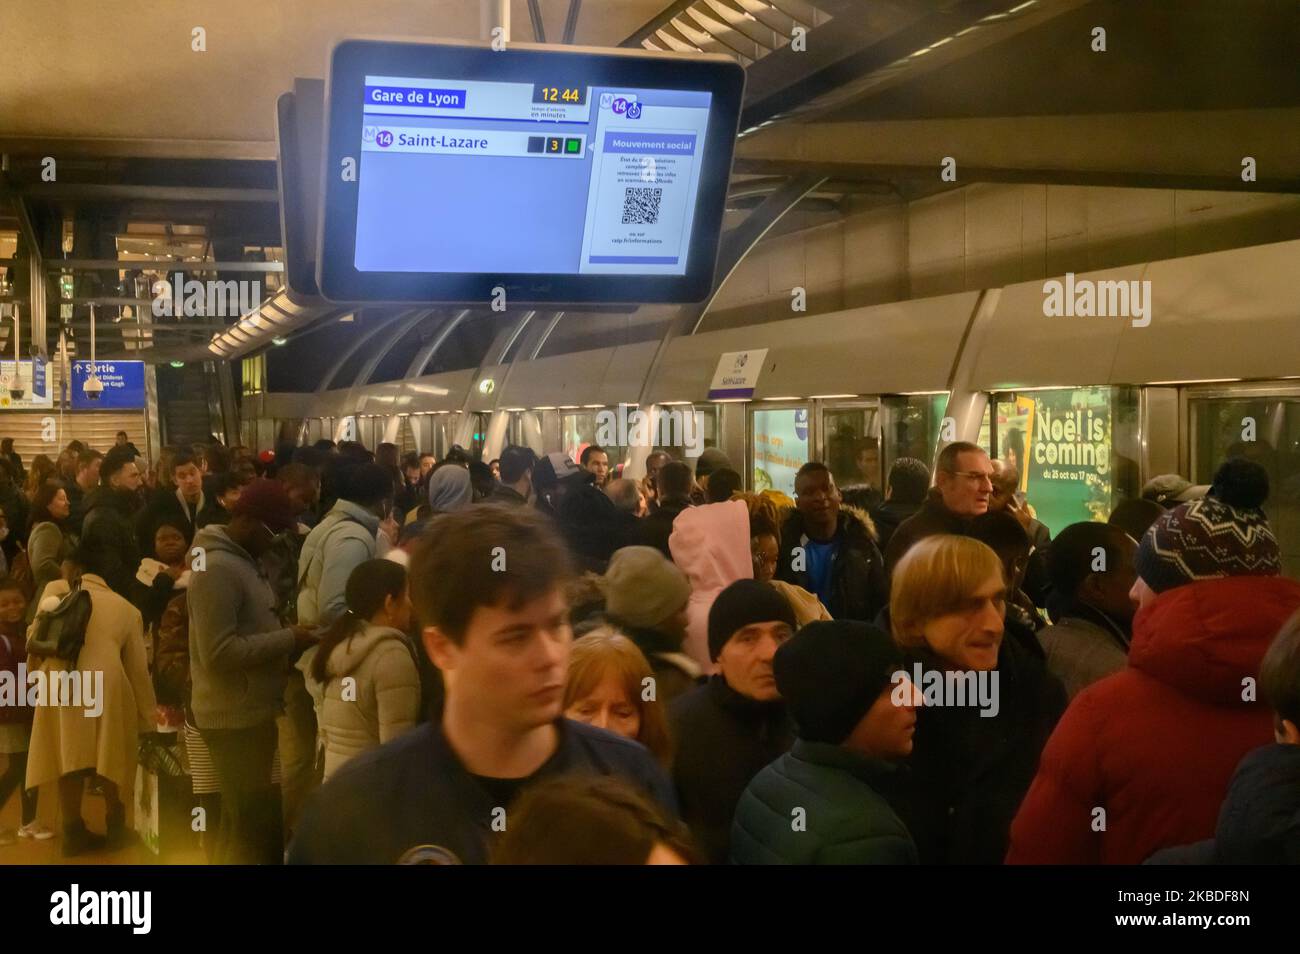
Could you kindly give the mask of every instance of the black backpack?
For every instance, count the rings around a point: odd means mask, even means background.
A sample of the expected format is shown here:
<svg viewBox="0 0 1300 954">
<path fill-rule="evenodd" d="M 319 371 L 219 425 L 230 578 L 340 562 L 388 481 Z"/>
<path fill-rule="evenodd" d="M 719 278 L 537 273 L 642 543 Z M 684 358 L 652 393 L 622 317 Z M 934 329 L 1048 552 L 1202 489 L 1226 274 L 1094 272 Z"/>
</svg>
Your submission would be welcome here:
<svg viewBox="0 0 1300 954">
<path fill-rule="evenodd" d="M 75 662 L 78 658 L 86 637 L 86 632 L 92 610 L 92 601 L 89 593 L 82 589 L 78 581 L 53 609 L 37 611 L 27 646 L 28 655 L 57 658 Z"/>
</svg>

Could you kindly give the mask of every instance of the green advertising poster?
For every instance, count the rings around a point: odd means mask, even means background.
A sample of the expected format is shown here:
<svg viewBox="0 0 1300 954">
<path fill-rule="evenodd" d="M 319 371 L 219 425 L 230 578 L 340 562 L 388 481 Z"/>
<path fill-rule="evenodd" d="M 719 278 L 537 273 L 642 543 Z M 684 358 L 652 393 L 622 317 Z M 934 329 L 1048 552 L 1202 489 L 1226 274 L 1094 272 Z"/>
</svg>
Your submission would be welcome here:
<svg viewBox="0 0 1300 954">
<path fill-rule="evenodd" d="M 1055 534 L 1075 521 L 1103 521 L 1109 516 L 1112 494 L 1111 456 L 1112 452 L 1112 422 L 1111 387 L 1054 390 L 1017 395 L 1015 403 L 998 403 L 998 447 L 1001 458 L 1019 469 L 1020 487 L 1039 519 Z"/>
<path fill-rule="evenodd" d="M 808 461 L 809 445 L 808 408 L 761 410 L 752 412 L 753 454 L 753 468 L 752 487 L 755 492 L 771 489 L 793 496 L 795 477 L 799 468 Z"/>
</svg>

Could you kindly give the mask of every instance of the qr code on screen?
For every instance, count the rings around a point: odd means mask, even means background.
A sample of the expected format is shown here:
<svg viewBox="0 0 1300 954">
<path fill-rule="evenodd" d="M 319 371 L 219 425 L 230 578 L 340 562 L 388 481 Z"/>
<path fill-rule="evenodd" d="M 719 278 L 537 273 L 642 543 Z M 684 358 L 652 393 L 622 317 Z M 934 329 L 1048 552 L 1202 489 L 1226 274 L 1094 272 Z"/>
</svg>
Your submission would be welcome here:
<svg viewBox="0 0 1300 954">
<path fill-rule="evenodd" d="M 622 220 L 622 224 L 657 224 L 663 191 L 661 187 L 625 187 L 625 193 Z"/>
</svg>

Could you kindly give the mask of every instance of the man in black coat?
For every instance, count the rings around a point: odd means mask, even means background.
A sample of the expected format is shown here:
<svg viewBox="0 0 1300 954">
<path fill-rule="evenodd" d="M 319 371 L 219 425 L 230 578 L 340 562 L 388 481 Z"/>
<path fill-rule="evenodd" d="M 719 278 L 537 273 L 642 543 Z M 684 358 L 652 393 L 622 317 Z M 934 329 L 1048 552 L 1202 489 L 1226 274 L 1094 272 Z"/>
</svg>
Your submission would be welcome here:
<svg viewBox="0 0 1300 954">
<path fill-rule="evenodd" d="M 672 461 L 662 466 L 655 477 L 658 496 L 658 508 L 641 520 L 636 532 L 635 543 L 656 548 L 671 560 L 672 556 L 668 543 L 676 516 L 691 505 L 690 497 L 692 478 L 690 468 L 682 462 Z"/>
<path fill-rule="evenodd" d="M 919 459 L 904 457 L 895 460 L 890 469 L 885 500 L 870 512 L 877 531 L 878 547 L 884 554 L 894 532 L 903 522 L 917 513 L 925 500 L 929 489 L 930 473 L 928 466 Z"/>
<path fill-rule="evenodd" d="M 137 518 L 136 533 L 138 541 L 148 549 L 152 547 L 153 535 L 159 525 L 168 523 L 182 530 L 188 543 L 192 541 L 195 531 L 202 525 L 199 517 L 213 501 L 203 490 L 203 472 L 196 456 L 189 449 L 180 449 L 173 460 L 171 477 L 175 486 L 159 488 L 151 494 L 145 507 Z"/>
<path fill-rule="evenodd" d="M 509 445 L 503 450 L 499 462 L 499 479 L 492 492 L 485 502 L 490 503 L 518 506 L 526 505 L 532 488 L 532 474 L 537 462 L 537 455 L 531 448 L 517 445 Z"/>
<path fill-rule="evenodd" d="M 789 749 L 794 739 L 794 728 L 777 688 L 772 666 L 776 651 L 793 633 L 796 623 L 790 604 L 770 585 L 747 578 L 731 584 L 718 595 L 708 615 L 708 650 L 721 669 L 705 683 L 680 696 L 670 705 L 669 714 L 677 746 L 672 770 L 684 821 L 688 824 L 699 848 L 713 864 L 727 861 L 732 820 L 740 797 L 755 774 Z"/>
<path fill-rule="evenodd" d="M 113 591 L 129 601 L 133 595 L 132 585 L 141 560 L 141 553 L 136 534 L 136 523 L 141 477 L 135 463 L 135 456 L 128 447 L 112 448 L 104 458 L 101 468 L 101 486 L 85 497 L 85 516 L 81 533 L 81 550 L 103 555 L 98 564 L 104 568 L 103 577 Z"/>
<path fill-rule="evenodd" d="M 903 522 L 894 533 L 885 552 L 885 567 L 891 575 L 899 560 L 914 544 L 925 537 L 941 534 L 967 535 L 970 520 L 988 511 L 993 491 L 993 469 L 987 453 L 977 445 L 969 442 L 956 442 L 947 446 L 940 452 L 936 468 L 935 484 L 918 513 Z"/>
<path fill-rule="evenodd" d="M 888 601 L 888 587 L 882 557 L 873 540 L 869 519 L 855 511 L 841 510 L 841 498 L 829 469 L 819 462 L 809 462 L 798 471 L 795 483 L 797 509 L 786 521 L 781 530 L 781 554 L 776 577 L 815 593 L 834 619 L 852 619 L 871 622 Z"/>
</svg>

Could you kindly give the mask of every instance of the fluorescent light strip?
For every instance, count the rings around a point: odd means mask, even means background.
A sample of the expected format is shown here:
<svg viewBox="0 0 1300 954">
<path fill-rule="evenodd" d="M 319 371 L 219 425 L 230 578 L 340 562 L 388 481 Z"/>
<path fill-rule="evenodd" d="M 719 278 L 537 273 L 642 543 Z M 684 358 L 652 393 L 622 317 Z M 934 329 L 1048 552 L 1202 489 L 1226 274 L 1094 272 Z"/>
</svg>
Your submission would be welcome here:
<svg viewBox="0 0 1300 954">
<path fill-rule="evenodd" d="M 780 396 L 776 397 L 766 397 L 760 400 L 773 402 L 782 401 L 799 401 L 803 399 L 798 396 Z"/>
<path fill-rule="evenodd" d="M 811 395 L 809 399 L 819 399 L 823 400 L 828 399 L 847 399 L 859 397 L 857 394 L 822 394 L 820 395 Z"/>
<path fill-rule="evenodd" d="M 1242 381 L 1242 378 L 1233 377 L 1229 378 L 1199 379 L 1179 379 L 1163 381 L 1157 381 L 1145 382 L 1149 386 L 1184 384 L 1225 383 Z"/>
</svg>

